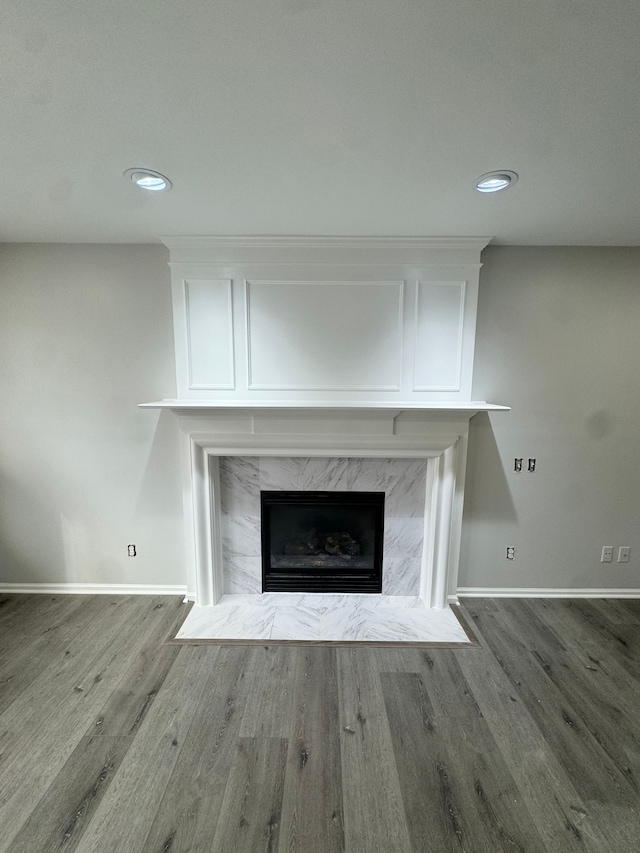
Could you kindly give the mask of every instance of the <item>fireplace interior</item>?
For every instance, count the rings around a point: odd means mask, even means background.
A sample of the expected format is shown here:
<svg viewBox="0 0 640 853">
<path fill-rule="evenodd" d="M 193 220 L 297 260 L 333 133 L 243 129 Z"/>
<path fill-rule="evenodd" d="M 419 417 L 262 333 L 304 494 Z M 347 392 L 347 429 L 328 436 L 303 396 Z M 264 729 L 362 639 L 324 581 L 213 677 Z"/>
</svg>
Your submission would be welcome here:
<svg viewBox="0 0 640 853">
<path fill-rule="evenodd" d="M 384 492 L 292 491 L 261 491 L 262 592 L 315 592 L 382 593 L 382 559 L 384 524 Z"/>
</svg>

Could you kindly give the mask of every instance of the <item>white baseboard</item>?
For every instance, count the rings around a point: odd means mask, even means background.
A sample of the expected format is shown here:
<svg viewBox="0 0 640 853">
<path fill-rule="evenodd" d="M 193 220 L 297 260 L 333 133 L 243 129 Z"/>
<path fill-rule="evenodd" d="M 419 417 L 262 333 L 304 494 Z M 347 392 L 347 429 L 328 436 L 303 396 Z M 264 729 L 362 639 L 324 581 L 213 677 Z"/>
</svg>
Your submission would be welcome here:
<svg viewBox="0 0 640 853">
<path fill-rule="evenodd" d="M 187 601 L 195 601 L 195 593 L 189 592 L 186 586 L 180 585 L 114 584 L 68 583 L 49 584 L 45 583 L 0 583 L 0 593 L 69 594 L 153 595 L 181 595 Z M 459 587 L 456 594 L 448 595 L 448 604 L 459 604 L 459 598 L 469 597 L 494 598 L 627 598 L 635 599 L 640 598 L 640 588 L 623 589 L 619 588 L 509 588 Z"/>
<path fill-rule="evenodd" d="M 85 583 L 0 583 L 0 593 L 33 593 L 56 594 L 92 594 L 131 595 L 179 595 L 186 596 L 188 587 L 180 585 L 115 584 Z"/>
<path fill-rule="evenodd" d="M 625 589 L 621 588 L 493 588 L 471 587 L 459 587 L 456 594 L 461 597 L 504 598 L 510 597 L 519 598 L 640 598 L 640 588 Z"/>
</svg>

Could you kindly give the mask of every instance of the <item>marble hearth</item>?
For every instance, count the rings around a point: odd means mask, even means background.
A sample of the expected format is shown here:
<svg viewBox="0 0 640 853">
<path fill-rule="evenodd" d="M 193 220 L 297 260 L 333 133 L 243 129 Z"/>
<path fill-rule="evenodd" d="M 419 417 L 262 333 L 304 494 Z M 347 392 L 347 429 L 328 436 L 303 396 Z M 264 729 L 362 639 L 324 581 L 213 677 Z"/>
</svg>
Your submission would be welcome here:
<svg viewBox="0 0 640 853">
<path fill-rule="evenodd" d="M 415 596 L 400 596 L 340 594 L 267 593 L 262 595 L 223 595 L 217 605 L 206 607 L 194 606 L 175 637 L 179 641 L 234 641 L 319 643 L 422 644 L 441 644 L 452 645 L 469 644 L 471 640 L 450 608 L 442 609 L 426 608 L 422 600 Z"/>
</svg>

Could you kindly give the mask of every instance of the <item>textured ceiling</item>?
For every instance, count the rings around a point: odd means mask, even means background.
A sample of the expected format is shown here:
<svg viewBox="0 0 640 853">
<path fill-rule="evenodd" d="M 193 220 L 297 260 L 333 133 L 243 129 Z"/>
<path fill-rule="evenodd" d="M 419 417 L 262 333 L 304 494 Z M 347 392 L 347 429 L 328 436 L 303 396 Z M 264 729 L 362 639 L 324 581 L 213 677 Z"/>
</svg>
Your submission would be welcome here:
<svg viewBox="0 0 640 853">
<path fill-rule="evenodd" d="M 3 0 L 0 27 L 0 241 L 151 242 L 160 234 L 493 235 L 499 244 L 640 245 L 640 2 L 636 0 L 257 0 L 137 0 Z M 175 187 L 168 193 L 148 196 L 125 182 L 121 172 L 132 166 L 146 166 L 169 175 Z M 514 188 L 491 197 L 473 191 L 474 177 L 500 167 L 516 170 L 521 178 Z"/>
</svg>

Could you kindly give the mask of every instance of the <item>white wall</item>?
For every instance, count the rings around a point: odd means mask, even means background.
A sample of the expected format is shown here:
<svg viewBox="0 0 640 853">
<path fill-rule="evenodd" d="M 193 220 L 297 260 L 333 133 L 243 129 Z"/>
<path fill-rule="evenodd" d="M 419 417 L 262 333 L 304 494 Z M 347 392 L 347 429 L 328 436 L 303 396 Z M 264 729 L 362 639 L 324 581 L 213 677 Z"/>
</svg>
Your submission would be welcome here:
<svg viewBox="0 0 640 853">
<path fill-rule="evenodd" d="M 0 582 L 185 584 L 178 432 L 172 415 L 136 409 L 137 403 L 175 395 L 170 279 L 165 248 L 158 246 L 32 245 L 0 245 Z M 137 545 L 138 557 L 127 558 L 128 543 Z"/>
<path fill-rule="evenodd" d="M 138 410 L 137 403 L 175 395 L 170 280 L 165 248 L 152 246 L 0 245 L 0 582 L 81 582 L 177 584 L 185 583 L 178 431 L 173 414 Z M 513 412 L 474 418 L 471 429 L 460 585 L 468 587 L 640 587 L 640 249 L 493 248 L 483 252 L 473 398 L 512 405 Z M 630 564 L 599 564 L 603 544 L 632 546 Z M 537 473 L 512 474 L 513 456 L 537 457 Z M 516 561 L 505 561 L 506 545 L 517 546 Z M 126 544 L 136 543 L 140 556 L 127 559 Z"/>
<path fill-rule="evenodd" d="M 473 397 L 513 406 L 511 413 L 476 416 L 471 425 L 462 555 L 459 583 L 462 587 L 640 588 L 640 249 L 491 247 L 483 252 Z M 602 545 L 632 546 L 630 564 L 600 564 Z M 513 474 L 513 459 L 537 457 L 537 473 Z M 516 546 L 516 561 L 505 560 L 506 545 Z"/>
</svg>

